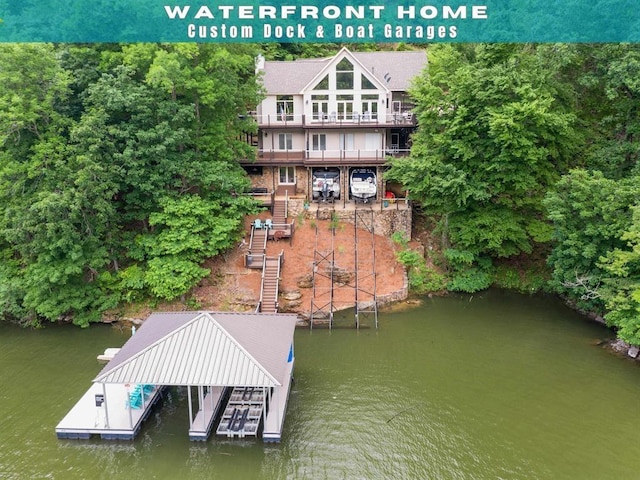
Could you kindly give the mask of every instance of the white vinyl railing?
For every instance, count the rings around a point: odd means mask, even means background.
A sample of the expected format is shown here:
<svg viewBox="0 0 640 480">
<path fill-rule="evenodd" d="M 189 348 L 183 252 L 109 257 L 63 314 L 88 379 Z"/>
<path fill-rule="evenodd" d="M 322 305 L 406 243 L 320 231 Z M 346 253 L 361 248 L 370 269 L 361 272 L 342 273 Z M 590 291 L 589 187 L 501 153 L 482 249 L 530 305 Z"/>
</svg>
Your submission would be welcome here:
<svg viewBox="0 0 640 480">
<path fill-rule="evenodd" d="M 353 125 L 373 126 L 378 125 L 415 125 L 415 116 L 411 111 L 389 113 L 353 112 L 341 114 L 335 112 L 309 115 L 299 114 L 273 114 L 253 115 L 260 126 L 330 126 Z"/>
</svg>

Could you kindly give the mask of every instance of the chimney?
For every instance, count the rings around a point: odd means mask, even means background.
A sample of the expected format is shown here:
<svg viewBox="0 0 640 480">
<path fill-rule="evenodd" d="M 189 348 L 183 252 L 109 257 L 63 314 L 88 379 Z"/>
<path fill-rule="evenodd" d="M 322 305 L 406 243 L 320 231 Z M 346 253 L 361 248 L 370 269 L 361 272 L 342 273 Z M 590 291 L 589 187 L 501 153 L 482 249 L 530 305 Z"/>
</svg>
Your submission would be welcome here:
<svg viewBox="0 0 640 480">
<path fill-rule="evenodd" d="M 256 58 L 255 60 L 256 72 L 257 73 L 260 71 L 264 70 L 265 66 L 265 58 L 263 55 L 259 54 Z"/>
</svg>

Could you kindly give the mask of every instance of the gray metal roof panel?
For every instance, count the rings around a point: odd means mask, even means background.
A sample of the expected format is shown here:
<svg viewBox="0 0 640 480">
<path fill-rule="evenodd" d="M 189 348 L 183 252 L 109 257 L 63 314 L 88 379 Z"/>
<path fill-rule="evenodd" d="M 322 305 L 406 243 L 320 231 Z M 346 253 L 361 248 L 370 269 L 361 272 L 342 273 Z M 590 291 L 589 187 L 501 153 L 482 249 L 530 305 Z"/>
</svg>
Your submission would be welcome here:
<svg viewBox="0 0 640 480">
<path fill-rule="evenodd" d="M 93 381 L 108 383 L 143 383 L 169 385 L 207 385 L 272 386 L 282 383 L 288 353 L 292 342 L 296 319 L 295 315 L 277 314 L 246 314 L 211 312 L 186 312 L 181 314 L 163 313 L 151 315 L 133 337 L 125 344 L 117 355 L 98 375 Z"/>
</svg>

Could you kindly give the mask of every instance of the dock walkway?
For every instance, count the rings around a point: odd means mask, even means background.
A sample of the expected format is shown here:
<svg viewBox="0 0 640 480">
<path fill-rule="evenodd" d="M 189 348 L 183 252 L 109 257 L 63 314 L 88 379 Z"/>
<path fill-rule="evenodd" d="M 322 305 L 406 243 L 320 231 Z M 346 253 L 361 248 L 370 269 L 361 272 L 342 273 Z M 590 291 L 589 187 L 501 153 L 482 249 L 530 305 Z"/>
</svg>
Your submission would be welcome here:
<svg viewBox="0 0 640 480">
<path fill-rule="evenodd" d="M 205 394 L 201 404 L 201 408 L 197 413 L 193 421 L 189 430 L 189 438 L 193 441 L 206 441 L 209 437 L 215 420 L 220 409 L 225 390 L 225 387 L 210 387 L 209 391 Z"/>
<path fill-rule="evenodd" d="M 287 371 L 285 377 L 290 381 L 280 387 L 276 387 L 269 408 L 265 421 L 262 437 L 263 441 L 273 443 L 280 442 L 282 433 L 290 390 L 293 377 L 293 361 L 287 365 Z"/>
<path fill-rule="evenodd" d="M 149 414 L 153 405 L 157 402 L 161 395 L 162 387 L 155 387 L 145 399 L 140 408 L 131 408 L 129 399 L 132 387 L 119 384 L 103 384 L 94 383 L 56 427 L 56 434 L 59 439 L 88 439 L 93 435 L 99 435 L 102 439 L 117 440 L 132 440 Z M 101 403 L 100 398 L 109 400 Z"/>
</svg>

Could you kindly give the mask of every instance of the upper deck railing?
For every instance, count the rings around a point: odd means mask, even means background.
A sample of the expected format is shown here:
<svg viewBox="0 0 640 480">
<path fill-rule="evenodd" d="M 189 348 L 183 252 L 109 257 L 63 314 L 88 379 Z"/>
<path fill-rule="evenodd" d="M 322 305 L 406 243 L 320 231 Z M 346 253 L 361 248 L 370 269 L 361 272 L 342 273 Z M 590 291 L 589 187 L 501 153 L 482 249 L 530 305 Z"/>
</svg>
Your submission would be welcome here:
<svg viewBox="0 0 640 480">
<path fill-rule="evenodd" d="M 385 149 L 381 149 L 369 150 L 365 149 L 343 150 L 284 150 L 262 149 L 257 149 L 257 157 L 261 162 L 268 161 L 280 164 L 287 163 L 297 163 L 302 162 L 306 164 L 326 163 L 326 162 L 350 164 L 351 163 L 364 163 L 371 162 L 378 163 L 387 161 L 389 157 L 404 157 L 410 154 L 410 149 L 406 148 L 400 148 L 395 145 L 390 145 Z"/>
<path fill-rule="evenodd" d="M 357 112 L 341 114 L 335 112 L 310 115 L 298 114 L 278 114 L 254 115 L 259 127 L 264 128 L 272 127 L 276 128 L 289 127 L 294 128 L 298 127 L 311 128 L 352 127 L 356 126 L 371 127 L 414 126 L 416 125 L 415 115 L 410 111 L 402 111 L 404 112 L 385 113 L 381 114 L 377 113 L 365 112 L 361 113 Z"/>
</svg>

